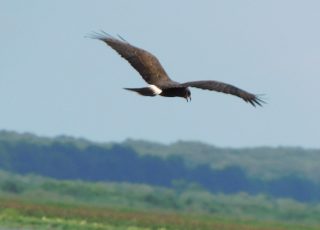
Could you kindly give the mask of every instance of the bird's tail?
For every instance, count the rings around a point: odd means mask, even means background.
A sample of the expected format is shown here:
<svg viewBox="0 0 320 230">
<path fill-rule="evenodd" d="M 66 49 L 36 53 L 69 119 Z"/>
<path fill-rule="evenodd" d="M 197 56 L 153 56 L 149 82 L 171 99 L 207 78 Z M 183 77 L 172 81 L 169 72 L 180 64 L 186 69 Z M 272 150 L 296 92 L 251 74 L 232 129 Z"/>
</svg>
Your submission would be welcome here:
<svg viewBox="0 0 320 230">
<path fill-rule="evenodd" d="M 142 88 L 124 88 L 124 89 L 135 92 L 143 96 L 155 96 L 159 93 L 157 93 L 150 87 L 144 87 Z"/>
</svg>

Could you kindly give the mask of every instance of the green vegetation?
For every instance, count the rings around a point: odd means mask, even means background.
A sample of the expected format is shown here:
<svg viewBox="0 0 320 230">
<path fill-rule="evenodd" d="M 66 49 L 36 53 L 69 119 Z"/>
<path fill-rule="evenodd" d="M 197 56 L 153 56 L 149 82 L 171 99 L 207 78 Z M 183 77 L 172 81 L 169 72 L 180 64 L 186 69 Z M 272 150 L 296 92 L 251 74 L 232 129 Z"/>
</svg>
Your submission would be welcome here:
<svg viewBox="0 0 320 230">
<path fill-rule="evenodd" d="M 250 196 L 244 193 L 233 195 L 213 194 L 193 184 L 183 185 L 183 189 L 171 189 L 146 185 L 123 183 L 97 183 L 78 181 L 63 181 L 31 175 L 26 176 L 16 175 L 1 171 L 0 176 L 0 221 L 7 226 L 16 226 L 20 224 L 24 226 L 41 226 L 47 229 L 89 229 L 126 229 L 130 227 L 138 229 L 219 229 L 223 225 L 227 229 L 315 229 L 320 226 L 320 204 L 304 204 L 288 199 L 274 199 L 262 195 L 256 196 Z M 176 186 L 181 187 L 181 182 L 176 182 Z"/>
<path fill-rule="evenodd" d="M 4 153 L 6 145 L 15 146 L 21 144 L 33 144 L 33 146 L 47 147 L 57 144 L 64 144 L 82 150 L 92 146 L 100 147 L 106 150 L 110 150 L 115 146 L 122 146 L 134 150 L 138 155 L 156 156 L 165 159 L 176 157 L 183 160 L 188 166 L 193 167 L 200 165 L 208 164 L 214 169 L 223 169 L 231 166 L 237 166 L 245 171 L 250 176 L 256 178 L 273 179 L 277 179 L 293 175 L 298 175 L 304 178 L 320 184 L 320 169 L 317 164 L 320 162 L 320 149 L 305 149 L 298 147 L 279 147 L 275 148 L 267 147 L 245 148 L 236 149 L 232 148 L 221 148 L 199 142 L 181 141 L 168 145 L 161 144 L 153 142 L 139 140 L 127 140 L 120 144 L 114 143 L 99 143 L 93 142 L 80 138 L 76 138 L 65 136 L 60 136 L 53 138 L 40 137 L 29 133 L 20 134 L 15 132 L 5 131 L 0 131 L 0 156 Z"/>
<path fill-rule="evenodd" d="M 37 137 L 31 134 L 19 134 L 12 132 L 1 131 L 0 136 L 0 169 L 21 174 L 35 174 L 60 179 L 95 181 L 105 181 L 139 183 L 170 188 L 175 188 L 175 181 L 182 181 L 186 184 L 195 183 L 213 193 L 236 194 L 242 192 L 252 195 L 263 194 L 277 198 L 290 198 L 298 201 L 311 203 L 320 201 L 320 184 L 317 178 L 320 173 L 320 169 L 317 165 L 320 155 L 318 150 L 306 150 L 295 148 L 279 148 L 231 149 L 221 149 L 199 143 L 189 142 L 179 142 L 168 146 L 140 141 L 128 141 L 121 144 L 106 144 L 94 143 L 81 139 L 76 139 L 68 137 L 46 138 Z"/>
<path fill-rule="evenodd" d="M 149 212 L 126 210 L 121 210 L 106 208 L 102 208 L 80 205 L 40 204 L 17 200 L 3 200 L 2 198 L 0 208 L 0 217 L 1 225 L 14 228 L 23 226 L 23 230 L 29 227 L 33 229 L 57 229 L 76 230 L 80 229 L 93 230 L 100 230 L 104 229 L 113 230 L 141 230 L 154 229 L 163 230 L 167 229 L 184 230 L 192 230 L 196 229 L 207 230 L 282 230 L 288 229 L 293 230 L 313 230 L 318 229 L 317 226 L 306 226 L 299 224 L 287 224 L 271 222 L 260 222 L 249 220 L 237 220 L 227 219 L 216 216 L 186 214 L 155 212 Z"/>
<path fill-rule="evenodd" d="M 67 137 L 44 138 L 29 134 L 18 134 L 14 132 L 0 131 L 0 230 L 33 229 L 124 229 L 131 230 L 154 229 L 223 229 L 264 230 L 291 229 L 295 230 L 320 229 L 320 168 L 316 165 L 320 160 L 320 150 L 308 150 L 297 148 L 267 148 L 237 149 L 219 148 L 195 142 L 179 142 L 169 145 L 163 145 L 149 142 L 128 140 L 120 144 L 112 143 L 94 143 L 86 140 Z"/>
<path fill-rule="evenodd" d="M 167 158 L 173 156 L 181 157 L 188 165 L 193 166 L 209 163 L 213 169 L 223 169 L 232 166 L 238 166 L 246 172 L 250 176 L 256 178 L 263 178 L 267 180 L 281 178 L 292 175 L 300 175 L 300 176 L 320 184 L 320 169 L 317 164 L 320 160 L 320 149 L 305 149 L 298 147 L 279 147 L 275 148 L 267 147 L 245 148 L 233 149 L 235 148 L 221 148 L 199 142 L 181 141 L 169 145 L 165 145 L 146 141 L 127 140 L 122 144 L 133 149 L 138 153 L 144 155 L 152 155 Z"/>
</svg>

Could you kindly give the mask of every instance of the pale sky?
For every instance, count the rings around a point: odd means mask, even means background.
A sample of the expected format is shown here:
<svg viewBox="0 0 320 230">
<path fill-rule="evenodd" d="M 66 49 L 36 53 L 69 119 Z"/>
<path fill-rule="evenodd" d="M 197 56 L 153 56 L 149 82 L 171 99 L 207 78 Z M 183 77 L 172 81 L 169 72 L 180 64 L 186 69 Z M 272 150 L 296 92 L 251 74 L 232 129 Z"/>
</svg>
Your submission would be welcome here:
<svg viewBox="0 0 320 230">
<path fill-rule="evenodd" d="M 0 66 L 0 129 L 34 133 L 47 136 L 68 135 L 104 142 L 121 141 L 127 138 L 142 139 L 164 143 L 169 143 L 179 140 L 196 140 L 223 147 L 286 146 L 299 146 L 307 148 L 320 148 L 320 29 L 320 1 L 279 0 L 258 1 L 250 0 L 216 1 L 212 0 L 188 1 L 113 0 L 107 1 L 57 0 L 53 1 L 35 0 L 1 0 L 0 5 Z M 145 49 L 156 55 L 172 79 L 181 82 L 193 80 L 217 80 L 232 84 L 250 92 L 265 94 L 264 98 L 268 103 L 262 108 L 255 108 L 233 96 L 191 88 L 193 101 L 189 104 L 182 98 L 144 97 L 125 91 L 122 87 L 142 87 L 146 84 L 135 70 L 111 49 L 99 41 L 85 38 L 89 32 L 103 30 L 113 35 L 119 34 L 132 44 Z"/>
</svg>

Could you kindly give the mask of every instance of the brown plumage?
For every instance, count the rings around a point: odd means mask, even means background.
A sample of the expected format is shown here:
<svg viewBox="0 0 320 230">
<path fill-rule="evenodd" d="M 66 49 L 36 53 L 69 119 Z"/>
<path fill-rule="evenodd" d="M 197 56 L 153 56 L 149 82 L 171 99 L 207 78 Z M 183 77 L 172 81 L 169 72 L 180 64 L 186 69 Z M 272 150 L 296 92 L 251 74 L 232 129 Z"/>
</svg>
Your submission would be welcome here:
<svg viewBox="0 0 320 230">
<path fill-rule="evenodd" d="M 115 38 L 104 32 L 100 33 L 95 33 L 90 37 L 92 38 L 100 40 L 104 42 L 112 48 L 120 55 L 129 62 L 134 69 L 136 69 L 145 81 L 150 84 L 148 87 L 140 88 L 125 88 L 125 89 L 136 92 L 144 96 L 152 96 L 159 95 L 167 97 L 183 97 L 188 101 L 191 97 L 191 93 L 188 87 L 193 87 L 208 90 L 220 92 L 237 96 L 254 106 L 258 105 L 262 106 L 263 101 L 256 95 L 245 91 L 232 85 L 221 82 L 211 80 L 201 81 L 196 81 L 181 83 L 176 82 L 171 80 L 157 58 L 146 50 L 133 46 L 119 36 L 119 39 Z"/>
</svg>

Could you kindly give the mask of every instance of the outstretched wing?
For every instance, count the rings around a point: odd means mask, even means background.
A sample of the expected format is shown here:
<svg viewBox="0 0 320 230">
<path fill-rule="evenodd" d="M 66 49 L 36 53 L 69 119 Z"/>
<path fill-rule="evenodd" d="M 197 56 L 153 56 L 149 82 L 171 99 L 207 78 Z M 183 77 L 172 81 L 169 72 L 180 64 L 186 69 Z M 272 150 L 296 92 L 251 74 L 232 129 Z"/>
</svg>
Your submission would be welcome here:
<svg viewBox="0 0 320 230">
<path fill-rule="evenodd" d="M 209 90 L 226 93 L 227 94 L 231 94 L 237 96 L 241 98 L 245 101 L 250 103 L 251 105 L 255 106 L 257 105 L 262 106 L 263 103 L 266 103 L 262 100 L 256 95 L 245 91 L 232 85 L 221 82 L 209 80 L 210 81 L 197 81 L 182 83 L 181 86 L 186 87 L 193 87 L 202 89 Z"/>
<path fill-rule="evenodd" d="M 171 81 L 167 74 L 156 57 L 147 51 L 133 46 L 119 36 L 120 40 L 113 37 L 104 32 L 100 33 L 95 33 L 89 37 L 98 39 L 104 42 L 112 48 L 125 59 L 130 63 L 132 67 L 136 69 L 145 81 L 150 84 L 156 85 L 160 85 L 165 84 L 166 81 L 170 82 Z"/>
</svg>

